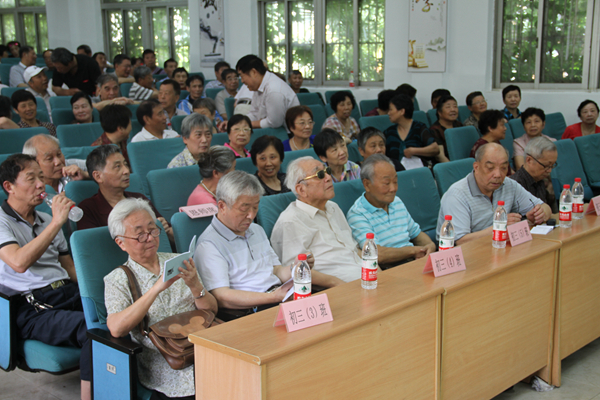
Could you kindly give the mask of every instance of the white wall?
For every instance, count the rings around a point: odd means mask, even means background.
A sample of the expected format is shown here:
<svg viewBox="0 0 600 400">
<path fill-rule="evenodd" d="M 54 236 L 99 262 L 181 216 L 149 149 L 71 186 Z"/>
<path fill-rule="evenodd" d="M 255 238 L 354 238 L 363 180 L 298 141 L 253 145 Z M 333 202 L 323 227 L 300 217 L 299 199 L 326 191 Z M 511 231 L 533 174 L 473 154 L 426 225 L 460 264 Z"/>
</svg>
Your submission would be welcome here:
<svg viewBox="0 0 600 400">
<path fill-rule="evenodd" d="M 82 44 L 86 44 L 90 46 L 93 52 L 104 51 L 104 46 L 100 0 L 51 0 L 47 2 L 46 11 L 48 24 L 49 44 L 50 48 L 64 47 L 75 53 L 78 46 Z"/>
</svg>

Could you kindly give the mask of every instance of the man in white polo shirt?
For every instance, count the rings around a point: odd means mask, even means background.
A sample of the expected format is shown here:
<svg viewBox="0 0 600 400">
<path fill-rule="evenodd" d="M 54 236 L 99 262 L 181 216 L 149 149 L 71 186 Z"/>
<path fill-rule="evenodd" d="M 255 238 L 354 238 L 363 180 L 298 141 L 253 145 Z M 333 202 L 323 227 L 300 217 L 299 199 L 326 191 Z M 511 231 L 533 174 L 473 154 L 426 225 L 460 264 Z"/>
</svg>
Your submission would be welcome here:
<svg viewBox="0 0 600 400">
<path fill-rule="evenodd" d="M 167 115 L 163 107 L 159 101 L 155 99 L 151 99 L 141 103 L 136 112 L 137 120 L 143 125 L 143 129 L 132 138 L 131 142 L 147 141 L 179 137 L 179 134 L 173 130 L 167 129 Z"/>
</svg>

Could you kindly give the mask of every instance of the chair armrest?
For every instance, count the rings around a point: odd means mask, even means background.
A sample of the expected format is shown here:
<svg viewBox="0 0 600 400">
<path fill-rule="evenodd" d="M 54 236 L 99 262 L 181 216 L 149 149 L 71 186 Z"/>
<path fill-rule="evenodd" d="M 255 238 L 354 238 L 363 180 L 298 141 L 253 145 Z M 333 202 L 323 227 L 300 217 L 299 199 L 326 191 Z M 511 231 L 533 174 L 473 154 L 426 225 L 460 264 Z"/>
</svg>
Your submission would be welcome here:
<svg viewBox="0 0 600 400">
<path fill-rule="evenodd" d="M 0 284 L 0 297 L 5 298 L 3 299 L 11 300 L 21 295 L 21 293 L 13 289 L 6 286 Z"/>
<path fill-rule="evenodd" d="M 121 352 L 132 355 L 137 354 L 142 352 L 143 346 L 139 344 L 134 342 L 128 337 L 124 337 L 118 338 L 111 335 L 109 331 L 104 330 L 95 328 L 97 329 L 91 329 L 87 331 L 87 335 L 90 339 L 98 342 L 102 344 L 110 347 Z"/>
</svg>

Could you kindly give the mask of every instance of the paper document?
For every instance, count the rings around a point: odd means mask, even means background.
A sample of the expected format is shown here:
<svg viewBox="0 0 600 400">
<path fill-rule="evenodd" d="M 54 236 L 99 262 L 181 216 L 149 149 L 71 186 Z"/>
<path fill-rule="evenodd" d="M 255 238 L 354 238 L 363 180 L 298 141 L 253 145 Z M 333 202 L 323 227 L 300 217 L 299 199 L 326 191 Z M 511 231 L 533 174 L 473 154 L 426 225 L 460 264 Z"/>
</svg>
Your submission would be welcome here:
<svg viewBox="0 0 600 400">
<path fill-rule="evenodd" d="M 400 162 L 405 168 L 407 170 L 423 167 L 424 167 L 422 160 L 418 157 L 416 156 L 412 156 L 414 157 L 406 158 L 408 157 L 403 157 Z"/>
<path fill-rule="evenodd" d="M 179 274 L 179 267 L 186 269 L 185 264 L 184 266 L 183 261 L 193 257 L 194 252 L 196 247 L 196 242 L 197 238 L 195 235 L 190 242 L 189 251 L 178 255 L 165 261 L 163 271 L 163 282 L 165 282 Z"/>
<path fill-rule="evenodd" d="M 536 226 L 530 231 L 532 235 L 533 234 L 546 235 L 551 232 L 554 228 L 553 226 L 543 225 L 540 225 Z"/>
<path fill-rule="evenodd" d="M 289 297 L 293 295 L 294 291 L 294 285 L 292 285 L 286 294 L 282 302 L 285 302 Z M 293 277 L 287 281 L 282 284 L 282 286 L 292 281 L 293 281 Z"/>
</svg>

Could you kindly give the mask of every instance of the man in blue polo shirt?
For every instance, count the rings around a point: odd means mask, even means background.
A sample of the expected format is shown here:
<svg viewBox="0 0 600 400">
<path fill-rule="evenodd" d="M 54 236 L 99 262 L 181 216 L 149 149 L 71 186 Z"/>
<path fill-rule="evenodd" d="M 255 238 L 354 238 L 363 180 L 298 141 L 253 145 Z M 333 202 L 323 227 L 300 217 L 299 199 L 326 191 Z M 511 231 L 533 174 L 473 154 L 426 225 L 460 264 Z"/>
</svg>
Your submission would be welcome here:
<svg viewBox="0 0 600 400">
<path fill-rule="evenodd" d="M 398 187 L 397 175 L 393 164 L 389 158 L 382 154 L 373 154 L 363 162 L 361 170 L 361 177 L 366 193 L 359 197 L 348 212 L 347 217 L 354 238 L 362 248 L 366 240 L 366 234 L 370 232 L 374 233 L 377 246 L 380 266 L 392 266 L 415 259 L 421 258 L 436 250 L 436 247 L 427 234 L 421 231 L 419 226 L 411 217 L 404 204 L 396 195 Z"/>
</svg>

